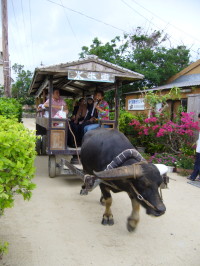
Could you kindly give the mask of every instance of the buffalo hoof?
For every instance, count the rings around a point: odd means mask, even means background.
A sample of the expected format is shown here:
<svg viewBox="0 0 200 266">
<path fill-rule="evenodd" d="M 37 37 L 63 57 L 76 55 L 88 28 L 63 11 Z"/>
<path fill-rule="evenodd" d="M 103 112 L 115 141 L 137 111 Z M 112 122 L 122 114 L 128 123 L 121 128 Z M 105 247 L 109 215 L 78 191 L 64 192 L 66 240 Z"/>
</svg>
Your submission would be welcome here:
<svg viewBox="0 0 200 266">
<path fill-rule="evenodd" d="M 107 225 L 108 223 L 108 219 L 103 217 L 102 222 L 101 221 L 102 225 Z"/>
<path fill-rule="evenodd" d="M 108 225 L 111 225 L 109 226 L 114 225 L 114 219 L 112 218 L 110 218 L 108 222 Z"/>
<path fill-rule="evenodd" d="M 138 221 L 134 220 L 135 219 L 128 218 L 127 221 L 127 230 L 130 232 L 136 231 L 135 230 L 137 226 Z"/>
<path fill-rule="evenodd" d="M 127 224 L 127 229 L 130 233 L 131 232 L 135 231 L 136 227 L 132 227 L 128 222 Z"/>
<path fill-rule="evenodd" d="M 102 225 L 110 225 L 110 226 L 114 224 L 114 220 L 112 216 L 111 217 L 103 216 L 102 223 L 101 221 Z"/>
<path fill-rule="evenodd" d="M 80 191 L 80 195 L 88 195 L 88 191 L 85 189 L 81 189 Z"/>
</svg>

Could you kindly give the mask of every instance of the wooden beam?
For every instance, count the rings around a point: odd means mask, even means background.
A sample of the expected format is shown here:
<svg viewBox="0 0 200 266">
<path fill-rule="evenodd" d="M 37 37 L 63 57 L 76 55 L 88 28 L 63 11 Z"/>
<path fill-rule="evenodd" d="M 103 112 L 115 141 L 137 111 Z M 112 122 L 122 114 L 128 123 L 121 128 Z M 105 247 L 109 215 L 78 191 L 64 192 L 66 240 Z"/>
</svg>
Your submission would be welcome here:
<svg viewBox="0 0 200 266">
<path fill-rule="evenodd" d="M 116 81 L 115 86 L 115 118 L 116 124 L 115 122 L 115 126 L 118 130 L 118 126 L 119 120 L 118 122 L 119 118 L 120 105 L 119 96 L 119 88 L 121 85 L 122 84 L 118 81 Z"/>
<path fill-rule="evenodd" d="M 40 86 L 36 95 L 36 97 L 39 97 L 43 90 L 44 89 L 46 88 L 49 83 L 48 77 L 47 76 L 44 82 L 43 82 L 41 86 Z"/>
</svg>

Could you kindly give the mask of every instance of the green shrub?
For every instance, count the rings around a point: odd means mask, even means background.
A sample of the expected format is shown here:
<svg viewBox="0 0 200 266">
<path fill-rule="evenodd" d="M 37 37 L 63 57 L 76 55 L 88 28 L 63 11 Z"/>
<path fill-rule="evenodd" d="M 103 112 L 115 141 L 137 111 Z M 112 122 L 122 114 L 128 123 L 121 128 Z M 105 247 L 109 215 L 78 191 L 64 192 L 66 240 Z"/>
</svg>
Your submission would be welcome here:
<svg viewBox="0 0 200 266">
<path fill-rule="evenodd" d="M 122 133 L 126 134 L 130 134 L 134 132 L 133 131 L 132 126 L 129 125 L 129 123 L 136 117 L 130 113 L 125 111 L 121 111 L 120 113 L 119 120 L 119 129 Z"/>
<path fill-rule="evenodd" d="M 114 111 L 110 111 L 109 114 L 109 118 L 110 120 L 114 120 L 115 118 L 115 112 Z"/>
<path fill-rule="evenodd" d="M 16 99 L 12 98 L 0 98 L 0 115 L 5 116 L 7 118 L 17 118 L 18 122 L 21 122 L 22 116 L 22 106 Z"/>
<path fill-rule="evenodd" d="M 17 120 L 12 119 L 8 119 L 2 116 L 0 116 L 0 178 L 0 213 L 3 214 L 5 208 L 9 208 L 13 206 L 14 202 L 14 194 L 21 194 L 25 200 L 30 199 L 31 195 L 31 191 L 35 188 L 35 184 L 32 183 L 31 180 L 34 176 L 35 167 L 33 166 L 35 157 L 35 133 L 25 128 L 23 124 L 17 122 Z"/>
<path fill-rule="evenodd" d="M 1 243 L 1 240 L 0 242 L 0 261 L 2 259 L 3 255 L 3 254 L 7 254 L 8 252 L 8 247 L 9 243 L 7 242 Z"/>
<path fill-rule="evenodd" d="M 195 150 L 194 146 L 190 146 L 185 144 L 186 145 L 183 144 L 181 148 L 180 149 L 180 150 L 184 155 L 189 156 L 194 156 L 196 151 Z"/>
<path fill-rule="evenodd" d="M 74 104 L 73 106 L 74 103 L 74 99 L 72 99 L 68 98 L 70 99 L 65 99 L 65 101 L 67 105 L 69 112 L 72 113 L 74 108 Z"/>
<path fill-rule="evenodd" d="M 130 124 L 133 119 L 136 119 L 142 122 L 145 118 L 146 116 L 142 115 L 144 114 L 140 114 L 134 115 L 129 112 L 120 110 L 119 123 L 119 130 L 127 136 L 129 140 L 132 144 L 132 145 L 136 147 L 143 146 L 143 142 L 142 144 L 141 139 L 137 134 L 138 132 L 134 130 L 134 129 Z"/>
<path fill-rule="evenodd" d="M 179 168 L 188 169 L 192 170 L 194 166 L 194 160 L 195 162 L 194 156 L 189 156 L 182 154 L 183 155 L 179 155 L 176 163 L 176 167 Z"/>
</svg>

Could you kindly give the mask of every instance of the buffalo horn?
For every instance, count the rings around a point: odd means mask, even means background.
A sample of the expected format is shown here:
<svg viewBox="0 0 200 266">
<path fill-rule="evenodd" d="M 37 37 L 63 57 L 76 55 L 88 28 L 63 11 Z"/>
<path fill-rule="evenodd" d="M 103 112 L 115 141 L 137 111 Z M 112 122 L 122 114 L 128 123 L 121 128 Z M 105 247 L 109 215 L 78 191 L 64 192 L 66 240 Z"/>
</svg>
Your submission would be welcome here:
<svg viewBox="0 0 200 266">
<path fill-rule="evenodd" d="M 139 152 L 135 149 L 131 149 L 131 152 L 134 158 L 139 161 L 146 161 Z"/>
<path fill-rule="evenodd" d="M 100 179 L 109 180 L 120 180 L 124 178 L 137 178 L 141 176 L 142 176 L 142 169 L 141 164 L 137 164 L 137 163 L 132 165 L 126 166 L 124 166 L 116 168 L 103 171 L 97 172 L 94 171 L 94 175 Z"/>
</svg>

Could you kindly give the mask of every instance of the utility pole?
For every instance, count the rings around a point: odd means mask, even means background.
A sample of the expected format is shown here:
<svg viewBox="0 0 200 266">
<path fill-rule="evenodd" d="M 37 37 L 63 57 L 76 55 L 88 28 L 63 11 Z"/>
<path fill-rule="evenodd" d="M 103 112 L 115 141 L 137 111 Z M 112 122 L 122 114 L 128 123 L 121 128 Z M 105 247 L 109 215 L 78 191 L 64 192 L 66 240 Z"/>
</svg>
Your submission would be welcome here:
<svg viewBox="0 0 200 266">
<path fill-rule="evenodd" d="M 9 57 L 8 48 L 8 17 L 7 4 L 7 0 L 1 0 L 2 19 L 2 41 L 3 59 L 3 66 L 4 84 L 4 93 L 6 97 L 11 97 L 10 80 L 11 82 L 10 75 Z"/>
</svg>

